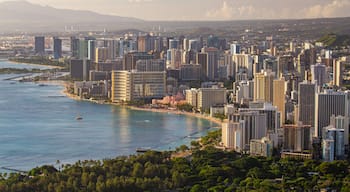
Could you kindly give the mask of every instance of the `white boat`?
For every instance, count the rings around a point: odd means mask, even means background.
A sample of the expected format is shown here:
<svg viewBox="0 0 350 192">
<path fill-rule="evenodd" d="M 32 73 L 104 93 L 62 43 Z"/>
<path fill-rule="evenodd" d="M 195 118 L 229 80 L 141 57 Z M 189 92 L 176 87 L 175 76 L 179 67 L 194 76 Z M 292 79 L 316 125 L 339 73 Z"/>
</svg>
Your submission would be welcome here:
<svg viewBox="0 0 350 192">
<path fill-rule="evenodd" d="M 83 119 L 79 114 L 76 118 L 76 120 L 82 120 Z"/>
</svg>

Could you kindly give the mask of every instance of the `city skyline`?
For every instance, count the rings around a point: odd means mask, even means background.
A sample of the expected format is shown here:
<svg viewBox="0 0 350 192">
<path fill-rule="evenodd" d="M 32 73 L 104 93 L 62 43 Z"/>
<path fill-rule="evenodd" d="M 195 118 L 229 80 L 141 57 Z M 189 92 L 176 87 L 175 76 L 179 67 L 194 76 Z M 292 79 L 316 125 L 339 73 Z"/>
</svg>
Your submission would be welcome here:
<svg viewBox="0 0 350 192">
<path fill-rule="evenodd" d="M 196 20 L 244 20 L 267 19 L 291 19 L 314 18 L 345 17 L 349 17 L 350 1 L 346 0 L 311 0 L 307 1 L 297 0 L 292 1 L 288 0 L 281 2 L 267 0 L 263 2 L 258 0 L 250 0 L 246 1 L 242 0 L 180 0 L 176 1 L 164 0 L 101 0 L 98 1 L 94 0 L 63 0 L 59 1 L 53 0 L 27 0 L 28 2 L 61 9 L 83 10 L 87 10 L 103 14 L 137 18 L 147 20 L 162 20 L 166 21 L 177 20 L 191 21 Z M 0 3 L 10 1 L 8 0 L 0 0 Z"/>
</svg>

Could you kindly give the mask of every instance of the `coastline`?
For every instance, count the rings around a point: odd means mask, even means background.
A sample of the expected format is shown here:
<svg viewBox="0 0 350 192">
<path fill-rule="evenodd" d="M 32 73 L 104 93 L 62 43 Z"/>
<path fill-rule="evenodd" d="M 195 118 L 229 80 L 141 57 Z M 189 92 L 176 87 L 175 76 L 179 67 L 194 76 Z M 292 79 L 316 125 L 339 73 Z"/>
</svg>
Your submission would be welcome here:
<svg viewBox="0 0 350 192">
<path fill-rule="evenodd" d="M 13 64 L 24 64 L 34 66 L 39 66 L 37 67 L 41 66 L 46 67 L 50 69 L 62 69 L 65 67 L 57 66 L 49 65 L 45 64 L 41 64 L 27 63 L 19 62 L 8 60 L 3 60 Z"/>
<path fill-rule="evenodd" d="M 107 102 L 100 102 L 97 100 L 95 100 L 83 99 L 76 95 L 72 94 L 67 91 L 67 83 L 66 81 L 62 81 L 60 85 L 64 86 L 64 89 L 60 92 L 63 94 L 68 98 L 80 101 L 86 101 L 95 103 L 100 104 L 115 105 L 113 106 L 125 107 L 132 110 L 144 111 L 160 113 L 168 113 L 180 115 L 184 115 L 198 118 L 207 120 L 214 123 L 218 125 L 217 127 L 221 128 L 222 124 L 226 121 L 221 121 L 220 119 L 208 116 L 198 113 L 188 112 L 176 110 L 166 109 L 161 109 L 149 108 L 139 107 L 133 106 L 121 105 L 117 103 Z"/>
</svg>

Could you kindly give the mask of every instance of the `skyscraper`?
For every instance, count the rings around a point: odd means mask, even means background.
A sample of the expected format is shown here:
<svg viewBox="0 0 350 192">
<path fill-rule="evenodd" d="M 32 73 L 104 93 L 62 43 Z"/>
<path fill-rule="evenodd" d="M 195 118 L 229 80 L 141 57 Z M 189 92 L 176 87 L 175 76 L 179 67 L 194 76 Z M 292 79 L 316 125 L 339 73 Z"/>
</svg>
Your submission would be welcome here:
<svg viewBox="0 0 350 192">
<path fill-rule="evenodd" d="M 94 40 L 88 40 L 88 54 L 87 56 L 89 60 L 94 61 L 95 61 L 96 57 L 96 49 L 95 51 L 96 47 L 96 41 Z"/>
<path fill-rule="evenodd" d="M 327 78 L 326 73 L 326 66 L 322 64 L 318 63 L 315 65 L 311 65 L 311 68 L 312 82 L 317 84 L 318 87 L 323 87 L 323 86 L 326 82 Z"/>
<path fill-rule="evenodd" d="M 57 37 L 53 37 L 53 45 L 54 59 L 58 59 L 62 57 L 62 40 Z"/>
<path fill-rule="evenodd" d="M 72 59 L 70 62 L 70 75 L 72 79 L 77 80 L 85 81 L 89 80 L 90 62 L 90 60 L 82 60 Z"/>
<path fill-rule="evenodd" d="M 79 54 L 78 55 L 79 49 L 79 39 L 73 36 L 70 39 L 70 45 L 71 53 L 73 58 L 78 58 Z"/>
<path fill-rule="evenodd" d="M 235 67 L 234 71 L 236 76 L 239 73 L 245 73 L 247 74 L 249 79 L 253 78 L 253 58 L 250 56 L 252 55 L 244 54 L 234 54 L 232 57 L 233 64 Z"/>
<path fill-rule="evenodd" d="M 349 126 L 350 121 L 349 117 L 345 116 L 338 116 L 332 115 L 330 121 L 330 125 L 337 129 L 343 129 L 344 131 L 344 145 L 349 145 Z"/>
<path fill-rule="evenodd" d="M 206 74 L 209 80 L 214 80 L 218 78 L 218 67 L 219 53 L 217 48 L 211 47 L 206 47 L 202 49 L 202 52 L 207 54 L 207 71 L 206 69 L 207 74 Z"/>
<path fill-rule="evenodd" d="M 285 125 L 283 126 L 284 140 L 283 145 L 283 149 L 292 152 L 302 152 L 306 150 L 310 150 L 311 146 L 311 126 L 309 125 L 295 124 L 297 125 Z"/>
<path fill-rule="evenodd" d="M 233 127 L 239 128 L 240 129 L 235 129 L 235 128 L 233 137 L 234 141 L 234 150 L 240 152 L 245 151 L 249 149 L 250 140 L 253 139 L 261 139 L 261 138 L 266 136 L 267 132 L 267 129 L 266 124 L 267 118 L 266 114 L 260 113 L 257 111 L 240 111 L 237 113 L 229 113 L 228 116 L 229 120 L 227 124 L 223 124 L 223 132 L 227 125 L 229 129 Z"/>
<path fill-rule="evenodd" d="M 308 81 L 303 81 L 305 82 L 299 83 L 298 102 L 298 111 L 299 121 L 300 121 L 305 125 L 311 125 L 311 127 L 314 127 L 315 107 L 315 102 L 316 86 L 315 84 Z"/>
<path fill-rule="evenodd" d="M 282 76 L 282 78 L 277 80 L 273 80 L 273 105 L 276 106 L 278 111 L 280 111 L 281 115 L 281 125 L 285 123 L 285 83 L 286 83 L 284 78 Z"/>
<path fill-rule="evenodd" d="M 245 145 L 246 144 L 242 142 L 245 141 L 241 138 L 242 136 L 245 132 L 244 128 L 245 126 L 245 121 L 241 120 L 243 121 L 236 122 L 224 123 L 222 126 L 222 142 L 224 147 L 230 149 L 232 149 L 238 152 L 240 152 L 244 149 Z"/>
<path fill-rule="evenodd" d="M 44 54 L 45 52 L 45 37 L 43 36 L 36 36 L 35 39 L 35 48 L 34 50 L 36 54 Z"/>
<path fill-rule="evenodd" d="M 232 55 L 239 54 L 240 54 L 241 50 L 241 48 L 239 44 L 235 43 L 234 43 L 230 45 L 230 51 Z"/>
<path fill-rule="evenodd" d="M 105 62 L 108 58 L 108 48 L 106 47 L 98 47 L 100 48 L 95 48 L 95 61 L 96 63 L 101 62 Z"/>
<path fill-rule="evenodd" d="M 197 53 L 196 57 L 197 63 L 201 65 L 202 73 L 202 79 L 206 79 L 208 78 L 207 74 L 208 68 L 207 70 L 208 66 L 207 68 L 208 64 L 208 58 L 207 53 Z"/>
<path fill-rule="evenodd" d="M 268 102 L 272 103 L 273 101 L 273 82 L 275 75 L 274 73 L 269 70 L 267 71 L 262 71 L 261 73 L 257 73 L 254 78 L 254 101 L 258 101 L 259 100 Z"/>
<path fill-rule="evenodd" d="M 285 55 L 283 56 L 279 56 L 278 59 L 278 63 L 277 67 L 278 67 L 277 71 L 277 76 L 278 78 L 290 72 L 293 72 L 294 70 L 294 65 L 293 56 L 289 55 Z"/>
<path fill-rule="evenodd" d="M 148 99 L 163 98 L 165 94 L 166 90 L 166 71 L 156 72 L 149 72 L 127 71 L 112 71 L 112 81 L 111 96 L 112 102 L 118 102 Z"/>
<path fill-rule="evenodd" d="M 136 63 L 137 61 L 143 59 L 141 60 L 150 59 L 154 59 L 154 56 L 152 55 L 150 55 L 144 52 L 129 52 L 131 53 L 124 54 L 123 61 L 123 70 L 132 70 L 136 68 Z"/>
<path fill-rule="evenodd" d="M 141 52 L 148 52 L 155 49 L 155 37 L 153 36 L 151 36 L 148 34 L 143 36 L 139 36 L 137 37 L 138 47 L 138 51 Z"/>
<path fill-rule="evenodd" d="M 343 82 L 343 77 L 344 65 L 343 61 L 339 60 L 338 60 L 334 63 L 333 64 L 333 85 L 340 87 L 342 86 Z"/>
<path fill-rule="evenodd" d="M 325 90 L 324 92 L 316 94 L 315 107 L 315 136 L 318 137 L 324 138 L 324 135 L 322 135 L 322 129 L 327 126 L 330 125 L 330 119 L 332 115 L 338 116 L 339 115 L 344 116 L 348 116 L 349 114 L 349 94 L 348 92 L 344 92 L 338 91 L 338 92 L 330 90 Z"/>
</svg>

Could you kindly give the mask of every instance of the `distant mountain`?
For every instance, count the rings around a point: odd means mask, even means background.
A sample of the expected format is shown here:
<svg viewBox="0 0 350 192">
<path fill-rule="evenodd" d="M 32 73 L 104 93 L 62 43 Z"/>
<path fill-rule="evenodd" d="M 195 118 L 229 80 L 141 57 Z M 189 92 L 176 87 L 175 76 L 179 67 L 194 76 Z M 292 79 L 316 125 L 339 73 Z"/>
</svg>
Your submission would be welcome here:
<svg viewBox="0 0 350 192">
<path fill-rule="evenodd" d="M 120 30 L 124 27 L 132 27 L 137 23 L 142 23 L 143 21 L 139 19 L 126 17 L 104 15 L 89 11 L 83 11 L 64 9 L 57 9 L 52 7 L 33 4 L 26 1 L 9 1 L 0 3 L 0 32 L 16 30 L 41 31 L 52 31 L 63 30 L 65 26 L 74 26 L 79 28 L 94 29 L 94 28 L 99 29 L 113 25 L 121 27 Z"/>
</svg>

